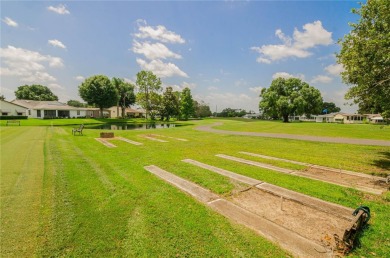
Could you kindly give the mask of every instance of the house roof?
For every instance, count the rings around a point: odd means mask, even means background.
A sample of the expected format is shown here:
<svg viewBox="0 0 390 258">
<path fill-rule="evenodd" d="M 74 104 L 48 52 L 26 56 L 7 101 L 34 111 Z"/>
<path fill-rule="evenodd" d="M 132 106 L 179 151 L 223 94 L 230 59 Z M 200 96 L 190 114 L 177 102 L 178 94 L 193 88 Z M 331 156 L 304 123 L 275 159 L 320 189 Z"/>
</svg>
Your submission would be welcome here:
<svg viewBox="0 0 390 258">
<path fill-rule="evenodd" d="M 11 102 L 4 100 L 0 100 L 1 102 L 5 102 L 9 104 L 17 106 L 18 108 L 22 108 L 27 109 L 27 108 L 21 105 Z"/>
<path fill-rule="evenodd" d="M 64 103 L 57 101 L 45 101 L 25 100 L 21 100 L 17 99 L 12 101 L 12 103 L 16 104 L 23 107 L 30 109 L 41 110 L 93 110 L 95 109 L 87 108 L 81 108 L 70 106 Z"/>
</svg>

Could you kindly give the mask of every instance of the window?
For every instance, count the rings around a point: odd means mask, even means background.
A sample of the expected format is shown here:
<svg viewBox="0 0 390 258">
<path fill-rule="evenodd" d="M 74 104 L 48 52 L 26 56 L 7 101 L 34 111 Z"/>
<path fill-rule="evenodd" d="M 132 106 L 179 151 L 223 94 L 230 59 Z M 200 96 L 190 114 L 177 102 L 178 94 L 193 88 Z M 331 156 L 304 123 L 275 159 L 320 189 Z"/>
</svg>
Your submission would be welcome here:
<svg viewBox="0 0 390 258">
<path fill-rule="evenodd" d="M 80 115 L 80 110 L 77 110 L 77 115 Z"/>
<path fill-rule="evenodd" d="M 44 116 L 46 117 L 55 118 L 56 116 L 56 110 L 44 110 Z"/>
<path fill-rule="evenodd" d="M 17 112 L 17 113 L 18 116 L 22 116 L 24 114 L 20 112 Z"/>
<path fill-rule="evenodd" d="M 28 115 L 31 115 L 31 110 L 28 110 Z"/>
<path fill-rule="evenodd" d="M 41 117 L 41 110 L 37 110 L 37 117 Z"/>
<path fill-rule="evenodd" d="M 8 114 L 8 112 L 2 112 L 2 116 L 7 116 Z"/>
</svg>

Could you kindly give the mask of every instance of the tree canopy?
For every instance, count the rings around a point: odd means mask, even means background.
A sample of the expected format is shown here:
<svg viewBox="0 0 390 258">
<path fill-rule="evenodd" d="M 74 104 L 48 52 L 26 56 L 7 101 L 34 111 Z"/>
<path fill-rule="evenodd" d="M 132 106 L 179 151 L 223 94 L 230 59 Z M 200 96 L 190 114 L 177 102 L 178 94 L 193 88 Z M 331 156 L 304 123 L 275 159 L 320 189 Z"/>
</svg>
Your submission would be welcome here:
<svg viewBox="0 0 390 258">
<path fill-rule="evenodd" d="M 153 72 L 149 71 L 141 71 L 137 73 L 137 77 L 136 84 L 138 88 L 138 93 L 136 97 L 137 103 L 145 110 L 146 114 L 146 119 L 150 113 L 150 115 L 153 120 L 157 110 L 159 109 L 160 99 L 159 93 L 160 93 L 162 89 L 161 85 L 161 81 Z"/>
<path fill-rule="evenodd" d="M 322 113 L 326 113 L 327 114 L 332 113 L 339 112 L 342 110 L 338 107 L 337 107 L 335 103 L 331 102 L 323 102 L 322 107 Z"/>
<path fill-rule="evenodd" d="M 390 117 L 390 56 L 389 52 L 390 46 L 390 1 L 386 0 L 368 0 L 366 4 L 361 4 L 361 9 L 352 9 L 353 13 L 360 15 L 360 20 L 356 23 L 349 23 L 352 28 L 349 34 L 345 35 L 343 39 L 338 41 L 341 46 L 341 50 L 337 57 L 339 63 L 343 65 L 345 70 L 342 74 L 343 81 L 351 86 L 346 95 L 346 99 L 352 99 L 355 103 L 359 105 L 359 112 L 379 112 L 386 117 Z"/>
<path fill-rule="evenodd" d="M 173 91 L 172 87 L 167 87 L 164 93 L 163 93 L 160 113 L 161 119 L 162 120 L 166 119 L 166 121 L 169 121 L 171 116 L 176 116 L 179 114 L 180 108 L 179 103 L 180 105 L 179 100 L 177 96 Z"/>
<path fill-rule="evenodd" d="M 188 120 L 189 117 L 194 114 L 194 102 L 191 94 L 191 90 L 187 87 L 185 88 L 184 88 L 181 94 L 180 105 L 180 114 L 184 120 Z"/>
<path fill-rule="evenodd" d="M 79 86 L 79 91 L 80 97 L 90 105 L 95 105 L 100 108 L 100 114 L 103 118 L 103 109 L 108 108 L 117 104 L 118 96 L 118 92 L 114 86 L 111 82 L 109 78 L 103 75 L 96 75 L 88 78 Z"/>
<path fill-rule="evenodd" d="M 211 116 L 212 114 L 210 107 L 203 101 L 197 102 L 199 101 L 194 101 L 194 104 L 195 116 L 198 117 L 202 118 Z"/>
<path fill-rule="evenodd" d="M 288 117 L 293 115 L 314 114 L 318 114 L 321 112 L 322 102 L 322 97 L 320 91 L 297 78 L 292 78 L 286 79 L 282 78 L 278 78 L 273 80 L 269 88 L 263 88 L 260 95 L 261 99 L 259 105 L 259 109 L 266 115 L 275 119 L 282 117 L 284 122 L 289 122 Z"/>
<path fill-rule="evenodd" d="M 67 103 L 67 105 L 75 107 L 86 107 L 89 106 L 85 103 L 83 103 L 77 100 L 69 100 Z"/>
<path fill-rule="evenodd" d="M 126 82 L 122 79 L 113 77 L 115 78 L 112 78 L 112 83 L 117 90 L 118 94 L 118 101 L 117 106 L 120 106 L 122 110 L 121 111 L 123 119 L 126 115 L 126 108 L 135 103 L 135 99 L 136 99 L 134 92 L 134 85 L 130 83 Z M 119 116 L 119 111 L 118 114 Z"/>
<path fill-rule="evenodd" d="M 34 100 L 41 101 L 58 101 L 58 97 L 55 95 L 53 93 L 47 86 L 37 85 L 33 84 L 35 85 L 27 85 L 19 86 L 15 92 L 16 99 Z"/>
</svg>

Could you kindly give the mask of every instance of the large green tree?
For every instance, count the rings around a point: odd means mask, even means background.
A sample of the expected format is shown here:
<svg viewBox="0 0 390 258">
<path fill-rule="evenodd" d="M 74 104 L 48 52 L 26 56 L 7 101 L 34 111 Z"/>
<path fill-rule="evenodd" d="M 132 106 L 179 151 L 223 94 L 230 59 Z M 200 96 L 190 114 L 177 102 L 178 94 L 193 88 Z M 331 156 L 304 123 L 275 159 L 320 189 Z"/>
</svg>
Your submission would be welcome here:
<svg viewBox="0 0 390 258">
<path fill-rule="evenodd" d="M 197 102 L 199 101 L 194 101 L 194 104 L 195 116 L 198 117 L 202 118 L 211 116 L 212 114 L 210 107 L 203 101 Z"/>
<path fill-rule="evenodd" d="M 334 102 L 323 102 L 322 109 L 322 113 L 327 113 L 327 114 L 331 113 L 340 112 L 341 110 L 339 106 L 338 108 Z"/>
<path fill-rule="evenodd" d="M 180 114 L 184 120 L 188 120 L 188 118 L 194 114 L 194 102 L 191 94 L 191 90 L 187 87 L 185 88 L 184 88 L 181 94 L 180 103 Z"/>
<path fill-rule="evenodd" d="M 112 82 L 115 87 L 117 90 L 118 94 L 118 98 L 117 107 L 121 106 L 121 111 L 122 115 L 123 119 L 126 115 L 126 108 L 135 103 L 135 99 L 136 99 L 134 92 L 134 85 L 130 83 L 126 82 L 122 79 L 113 77 L 115 78 L 112 78 Z M 117 110 L 117 114 L 119 115 L 119 107 Z"/>
<path fill-rule="evenodd" d="M 269 88 L 263 88 L 260 95 L 261 99 L 259 105 L 259 109 L 266 115 L 273 118 L 283 118 L 283 122 L 289 122 L 288 117 L 292 115 L 301 115 L 320 114 L 323 100 L 320 91 L 297 78 L 292 78 L 286 79 L 282 78 L 278 78 L 273 80 Z"/>
<path fill-rule="evenodd" d="M 161 85 L 161 81 L 153 72 L 149 71 L 141 71 L 137 73 L 137 77 L 136 84 L 138 88 L 138 93 L 136 97 L 137 103 L 145 110 L 147 119 L 149 114 L 153 120 L 156 112 L 159 108 L 160 102 L 160 97 L 159 93 L 160 93 L 162 89 Z"/>
<path fill-rule="evenodd" d="M 339 63 L 343 65 L 345 70 L 342 74 L 343 81 L 351 86 L 346 95 L 346 99 L 352 99 L 359 107 L 359 112 L 379 112 L 386 117 L 390 117 L 390 51 L 390 0 L 368 0 L 366 4 L 361 4 L 361 9 L 352 9 L 353 13 L 360 15 L 360 20 L 356 23 L 350 23 L 351 31 L 340 40 L 341 50 L 337 57 Z"/>
<path fill-rule="evenodd" d="M 118 93 L 115 87 L 107 76 L 101 75 L 97 75 L 87 78 L 79 87 L 79 94 L 81 98 L 89 104 L 99 107 L 101 117 L 103 117 L 103 109 L 111 107 L 117 104 L 118 97 Z"/>
<path fill-rule="evenodd" d="M 77 100 L 69 100 L 67 103 L 67 105 L 75 107 L 86 107 L 89 106 L 85 103 L 83 103 Z"/>
<path fill-rule="evenodd" d="M 36 100 L 41 101 L 58 101 L 58 97 L 46 86 L 38 85 L 33 84 L 35 85 L 27 85 L 19 86 L 15 92 L 16 99 Z"/>
<path fill-rule="evenodd" d="M 161 101 L 161 112 L 160 110 L 161 119 L 164 120 L 164 117 L 168 122 L 170 119 L 170 117 L 178 115 L 180 110 L 179 100 L 177 96 L 174 92 L 172 88 L 173 87 L 167 87 L 164 93 L 163 94 Z"/>
</svg>

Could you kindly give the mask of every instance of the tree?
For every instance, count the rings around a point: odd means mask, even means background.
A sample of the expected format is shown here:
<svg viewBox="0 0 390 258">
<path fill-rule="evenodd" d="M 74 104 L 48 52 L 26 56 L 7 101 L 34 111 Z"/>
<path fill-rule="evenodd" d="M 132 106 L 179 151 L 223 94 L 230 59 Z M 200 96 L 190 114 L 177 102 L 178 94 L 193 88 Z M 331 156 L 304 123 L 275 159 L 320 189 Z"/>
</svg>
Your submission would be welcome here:
<svg viewBox="0 0 390 258">
<path fill-rule="evenodd" d="M 322 113 L 328 113 L 326 114 L 331 113 L 339 112 L 342 110 L 338 107 L 337 107 L 335 103 L 331 102 L 323 102 L 322 109 Z"/>
<path fill-rule="evenodd" d="M 273 118 L 283 118 L 283 122 L 288 122 L 288 118 L 290 115 L 317 114 L 321 112 L 322 103 L 322 99 L 320 91 L 297 78 L 292 78 L 286 79 L 282 78 L 278 78 L 273 80 L 269 88 L 263 88 L 260 95 L 261 99 L 259 107 L 263 114 Z"/>
<path fill-rule="evenodd" d="M 134 85 L 130 83 L 125 82 L 123 79 L 115 78 L 116 77 L 112 78 L 112 83 L 117 90 L 118 94 L 117 108 L 118 107 L 120 106 L 121 108 L 122 117 L 123 119 L 126 115 L 126 108 L 135 103 Z M 119 108 L 117 109 L 117 113 L 119 116 Z"/>
<path fill-rule="evenodd" d="M 47 86 L 37 85 L 33 84 L 35 85 L 27 85 L 19 86 L 15 92 L 16 99 L 34 100 L 41 101 L 58 101 L 58 97 L 55 95 L 53 93 Z"/>
<path fill-rule="evenodd" d="M 194 114 L 194 110 L 193 101 L 190 89 L 187 87 L 185 88 L 184 88 L 181 95 L 180 112 L 181 116 L 185 119 L 183 120 L 188 120 L 189 117 Z"/>
<path fill-rule="evenodd" d="M 69 100 L 67 103 L 67 105 L 75 107 L 86 107 L 89 106 L 85 103 L 83 103 L 77 100 Z"/>
<path fill-rule="evenodd" d="M 161 84 L 161 80 L 155 75 L 150 71 L 140 71 L 137 75 L 136 85 L 138 86 L 138 93 L 136 97 L 137 103 L 145 110 L 147 119 L 149 113 L 154 121 L 154 117 L 159 105 L 159 93 L 162 89 Z"/>
<path fill-rule="evenodd" d="M 5 100 L 5 96 L 3 94 L 1 95 L 0 96 L 0 100 L 4 100 L 3 101 Z"/>
<path fill-rule="evenodd" d="M 86 79 L 79 87 L 79 94 L 82 99 L 91 105 L 96 105 L 100 110 L 100 114 L 103 118 L 103 109 L 113 106 L 117 103 L 118 97 L 118 92 L 114 86 L 111 82 L 109 78 L 103 75 L 96 75 Z"/>
<path fill-rule="evenodd" d="M 164 93 L 163 93 L 161 105 L 161 112 L 160 110 L 161 120 L 167 119 L 165 121 L 169 121 L 171 116 L 177 116 L 179 113 L 180 109 L 179 100 L 176 94 L 174 94 L 172 87 L 167 87 Z"/>
<path fill-rule="evenodd" d="M 390 45 L 390 1 L 386 0 L 368 0 L 366 4 L 361 4 L 361 9 L 352 9 L 353 13 L 360 15 L 360 20 L 356 23 L 351 23 L 352 30 L 339 41 L 341 45 L 341 52 L 337 55 L 338 63 L 343 64 L 345 71 L 341 73 L 343 81 L 351 86 L 345 97 L 352 100 L 359 105 L 359 110 L 363 112 L 369 112 L 382 113 L 383 116 L 390 117 L 390 57 L 389 53 Z"/>
<path fill-rule="evenodd" d="M 212 114 L 211 110 L 210 109 L 209 105 L 208 105 L 203 101 L 200 102 L 194 101 L 194 104 L 195 116 L 198 117 L 202 118 L 211 116 Z"/>
</svg>

